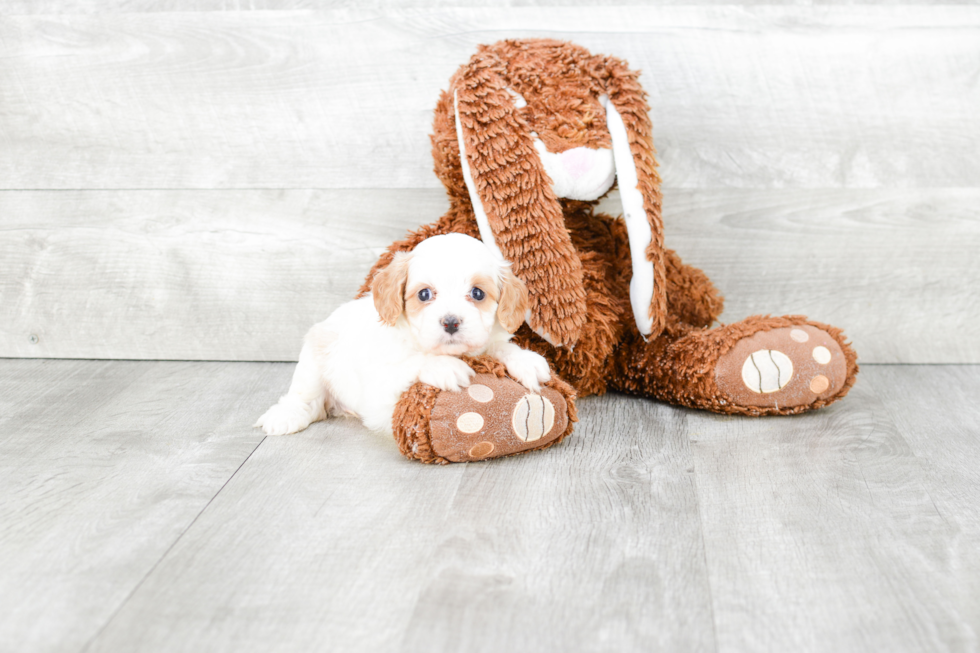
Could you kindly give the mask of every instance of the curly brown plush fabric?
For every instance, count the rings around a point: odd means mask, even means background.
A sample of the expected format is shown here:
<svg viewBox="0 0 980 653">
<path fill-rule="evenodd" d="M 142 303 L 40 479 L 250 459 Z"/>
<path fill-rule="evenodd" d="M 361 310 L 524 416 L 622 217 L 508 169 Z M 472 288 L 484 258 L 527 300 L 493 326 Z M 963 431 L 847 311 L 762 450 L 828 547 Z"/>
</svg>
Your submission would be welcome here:
<svg viewBox="0 0 980 653">
<path fill-rule="evenodd" d="M 839 329 L 797 316 L 755 316 L 737 323 L 711 328 L 723 310 L 723 299 L 703 272 L 686 265 L 663 244 L 662 199 L 646 98 L 637 73 L 615 57 L 595 55 L 576 45 L 552 40 L 508 40 L 481 47 L 451 80 L 436 107 L 432 145 L 436 173 L 447 189 L 451 209 L 435 223 L 420 228 L 390 247 L 373 268 L 360 292 L 367 292 L 374 274 L 389 263 L 394 252 L 410 250 L 424 238 L 453 231 L 480 238 L 474 203 L 463 174 L 456 120 L 457 106 L 469 168 L 497 245 L 529 288 L 532 306 L 529 322 L 518 330 L 513 341 L 546 356 L 557 374 L 568 381 L 581 396 L 615 390 L 715 412 L 749 415 L 791 414 L 825 406 L 845 396 L 855 380 L 857 357 Z M 651 238 L 643 254 L 653 269 L 654 286 L 649 311 L 654 326 L 648 338 L 641 337 L 633 317 L 628 286 L 633 275 L 627 229 L 622 219 L 595 212 L 597 200 L 581 201 L 557 197 L 531 139 L 535 136 L 555 155 L 575 147 L 610 148 L 611 141 L 601 97 L 606 95 L 624 122 Z M 412 423 L 422 428 L 430 395 L 413 388 L 418 403 Z M 515 101 L 516 93 L 525 99 L 526 107 Z"/>
<path fill-rule="evenodd" d="M 431 428 L 433 411 L 441 397 L 448 394 L 420 382 L 413 385 L 402 397 L 397 405 L 393 420 L 394 436 L 401 452 L 408 458 L 426 463 L 447 464 L 453 461 L 437 453 Z M 548 448 L 563 441 L 573 431 L 573 423 L 578 421 L 575 403 L 575 392 L 571 385 L 554 376 L 544 387 L 557 392 L 564 400 L 564 414 L 559 417 L 565 421 L 565 427 L 549 438 L 542 438 L 539 445 L 532 443 L 519 450 L 505 455 L 516 455 Z M 488 355 L 465 360 L 477 373 L 504 379 L 508 376 L 504 365 Z M 513 440 L 513 433 L 485 433 L 480 439 L 488 438 L 492 442 L 482 442 L 493 450 L 492 441 Z M 514 405 L 500 407 L 509 412 L 513 411 Z M 486 453 L 478 458 L 496 457 L 500 454 L 490 455 Z"/>
<path fill-rule="evenodd" d="M 544 172 L 540 167 L 527 122 L 516 108 L 505 79 L 506 66 L 496 51 L 489 49 L 479 54 L 450 81 L 456 97 L 470 165 L 497 244 L 505 258 L 513 263 L 513 272 L 527 284 L 531 301 L 531 324 L 551 334 L 558 343 L 572 344 L 576 341 L 586 318 L 585 293 L 583 288 L 581 263 L 565 229 L 561 208 Z"/>
<path fill-rule="evenodd" d="M 770 414 L 794 414 L 823 407 L 846 395 L 855 382 L 858 369 L 856 355 L 851 347 L 843 347 L 845 374 L 842 387 L 829 397 L 818 397 L 811 403 L 774 409 L 765 407 L 738 405 L 718 389 L 713 371 L 718 360 L 742 338 L 775 329 L 807 325 L 815 326 L 836 340 L 843 341 L 842 331 L 834 327 L 810 321 L 802 316 L 753 316 L 740 322 L 720 327 L 706 333 L 681 323 L 675 324 L 677 339 L 658 339 L 654 346 L 646 346 L 634 341 L 621 348 L 615 358 L 615 368 L 610 383 L 614 389 L 625 393 L 656 398 L 666 402 L 723 413 L 759 416 Z"/>
</svg>

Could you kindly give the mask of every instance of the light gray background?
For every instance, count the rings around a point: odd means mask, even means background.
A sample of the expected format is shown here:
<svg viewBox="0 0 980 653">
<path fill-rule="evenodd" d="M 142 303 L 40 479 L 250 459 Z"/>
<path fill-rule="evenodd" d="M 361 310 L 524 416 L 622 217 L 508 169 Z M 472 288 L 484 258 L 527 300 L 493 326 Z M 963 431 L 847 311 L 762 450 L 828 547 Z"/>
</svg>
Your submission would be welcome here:
<svg viewBox="0 0 980 653">
<path fill-rule="evenodd" d="M 428 135 L 437 94 L 479 43 L 506 37 L 545 36 L 573 40 L 599 52 L 615 53 L 643 71 L 663 173 L 666 240 L 686 261 L 705 270 L 728 299 L 724 322 L 759 313 L 804 314 L 845 328 L 864 362 L 921 363 L 980 362 L 980 263 L 980 8 L 973 6 L 864 6 L 470 7 L 444 6 L 402 9 L 307 9 L 316 3 L 288 2 L 289 11 L 245 11 L 250 3 L 118 2 L 92 3 L 1 1 L 0 36 L 0 217 L 0 356 L 223 360 L 295 360 L 303 332 L 351 296 L 383 248 L 410 228 L 439 218 L 447 203 L 433 172 Z"/>
</svg>

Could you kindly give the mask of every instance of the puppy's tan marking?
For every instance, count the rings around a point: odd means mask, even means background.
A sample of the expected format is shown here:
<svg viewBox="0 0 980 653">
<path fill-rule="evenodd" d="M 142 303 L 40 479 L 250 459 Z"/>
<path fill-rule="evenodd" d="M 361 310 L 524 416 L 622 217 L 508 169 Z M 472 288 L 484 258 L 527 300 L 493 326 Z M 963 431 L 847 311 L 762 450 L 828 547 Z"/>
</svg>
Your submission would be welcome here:
<svg viewBox="0 0 980 653">
<path fill-rule="evenodd" d="M 497 311 L 498 307 L 499 290 L 496 283 L 490 276 L 482 274 L 476 274 L 471 281 L 471 288 L 474 287 L 481 289 L 485 294 L 485 298 L 481 301 L 477 301 L 468 296 L 467 300 L 474 304 L 485 314 L 492 314 Z"/>
<path fill-rule="evenodd" d="M 421 301 L 418 297 L 418 292 L 429 287 L 432 294 L 432 298 L 435 299 L 435 291 L 430 284 L 418 283 L 411 288 L 405 295 L 405 311 L 410 320 L 417 316 L 424 309 L 426 302 Z"/>
<path fill-rule="evenodd" d="M 514 333 L 524 323 L 525 315 L 529 305 L 528 290 L 525 284 L 507 267 L 502 272 L 500 282 L 500 295 L 497 310 L 497 318 L 501 325 L 510 333 Z"/>
<path fill-rule="evenodd" d="M 499 293 L 496 282 L 489 276 L 484 274 L 476 274 L 471 281 L 471 287 L 476 287 L 484 291 L 488 299 L 497 302 L 499 298 Z M 486 299 L 480 302 L 470 299 L 476 303 L 485 303 Z"/>
<path fill-rule="evenodd" d="M 404 309 L 404 290 L 407 279 L 411 253 L 398 253 L 387 267 L 380 271 L 372 283 L 371 290 L 375 307 L 382 321 L 389 326 L 394 326 Z"/>
</svg>

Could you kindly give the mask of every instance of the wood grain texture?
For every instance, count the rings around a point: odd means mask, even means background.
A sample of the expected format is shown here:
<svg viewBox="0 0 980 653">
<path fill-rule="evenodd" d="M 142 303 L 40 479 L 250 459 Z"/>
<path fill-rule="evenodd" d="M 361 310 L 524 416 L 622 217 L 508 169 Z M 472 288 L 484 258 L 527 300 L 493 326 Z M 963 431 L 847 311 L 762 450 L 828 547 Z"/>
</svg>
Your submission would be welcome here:
<svg viewBox="0 0 980 653">
<path fill-rule="evenodd" d="M 910 6 L 901 7 L 627 7 L 431 8 L 391 10 L 148 12 L 60 16 L 9 16 L 0 23 L 5 65 L 0 69 L 0 188 L 435 188 L 427 137 L 437 93 L 478 44 L 508 36 L 546 36 L 576 40 L 592 50 L 621 56 L 643 71 L 642 82 L 650 97 L 664 180 L 672 188 L 772 188 L 973 187 L 980 176 L 980 75 L 980 7 Z"/>
<path fill-rule="evenodd" d="M 976 650 L 978 597 L 963 598 L 980 572 L 975 555 L 959 559 L 964 531 L 942 513 L 933 497 L 927 471 L 873 388 L 859 381 L 845 401 L 818 412 L 785 419 L 746 420 L 691 414 L 690 427 L 719 651 L 769 650 L 818 651 L 867 650 L 910 651 L 936 650 Z M 909 375 L 909 410 L 925 418 L 931 410 L 926 396 L 915 396 L 915 379 Z M 975 421 L 976 408 L 968 407 L 972 417 L 950 416 L 951 423 L 966 424 Z M 969 491 L 975 504 L 978 493 L 974 484 Z M 974 437 L 971 449 L 975 457 L 979 445 Z"/>
<path fill-rule="evenodd" d="M 974 188 L 935 190 L 852 190 L 673 192 L 665 197 L 666 242 L 680 253 L 685 262 L 704 269 L 727 299 L 721 321 L 732 322 L 754 314 L 800 314 L 844 328 L 856 347 L 861 363 L 980 363 L 980 305 L 980 261 L 973 253 L 980 250 L 980 192 Z"/>
<path fill-rule="evenodd" d="M 565 443 L 546 452 L 480 464 L 430 468 L 401 459 L 393 445 L 343 421 L 323 422 L 296 436 L 267 439 L 184 538 L 173 549 L 89 650 L 256 650 L 547 651 L 714 650 L 700 529 L 682 413 L 663 406 L 614 397 L 583 403 L 582 427 Z"/>
<path fill-rule="evenodd" d="M 0 0 L 0 15 L 79 14 L 187 12 L 319 10 L 347 8 L 390 10 L 415 8 L 542 7 L 616 7 L 625 4 L 619 0 L 311 0 Z M 832 5 L 874 5 L 895 6 L 936 4 L 934 0 L 793 0 L 785 4 L 802 7 Z M 736 3 L 729 0 L 664 0 L 660 5 L 699 6 L 722 5 L 749 6 L 771 4 L 770 0 L 742 0 Z M 976 5 L 978 0 L 942 0 L 944 5 Z"/>
<path fill-rule="evenodd" d="M 185 537 L 158 566 L 164 573 L 153 574 L 87 650 L 188 650 L 335 650 L 377 650 L 384 650 L 397 642 L 427 574 L 422 564 L 434 537 L 444 524 L 465 466 L 432 468 L 403 459 L 392 440 L 367 432 L 354 421 L 338 419 L 316 425 L 296 436 L 267 439 L 253 455 L 259 465 L 243 467 L 194 527 L 198 537 Z M 193 593 L 193 601 L 182 600 L 182 587 Z M 178 591 L 170 600 L 159 592 Z"/>
<path fill-rule="evenodd" d="M 2 356 L 161 359 L 295 360 L 306 330 L 352 296 L 366 273 L 388 244 L 427 217 L 440 215 L 447 203 L 441 193 L 429 191 L 268 191 L 190 192 L 132 192 L 0 193 L 0 212 L 6 223 L 0 234 L 0 337 L 5 345 Z"/>
<path fill-rule="evenodd" d="M 12 651 L 77 651 L 99 631 L 261 441 L 262 433 L 250 431 L 248 419 L 258 406 L 275 399 L 290 370 L 262 364 L 217 367 L 193 363 L 174 363 L 4 360 L 0 362 L 0 561 L 0 648 Z"/>
<path fill-rule="evenodd" d="M 945 523 L 945 529 L 950 535 L 943 550 L 942 574 L 956 578 L 957 582 L 946 586 L 942 597 L 950 612 L 950 621 L 966 624 L 958 638 L 950 637 L 948 650 L 977 650 L 980 646 L 980 501 L 980 411 L 977 399 L 980 395 L 980 366 L 875 366 L 862 370 L 863 381 L 875 392 L 919 462 L 925 489 Z M 958 630 L 945 623 L 944 630 L 952 635 Z"/>
<path fill-rule="evenodd" d="M 447 204 L 440 190 L 180 191 L 0 192 L 0 356 L 223 360 L 295 360 L 305 331 L 353 295 L 381 250 L 408 230 L 439 217 Z M 666 189 L 664 204 L 666 241 L 686 262 L 704 269 L 728 299 L 722 321 L 736 321 L 754 313 L 802 314 L 846 328 L 863 362 L 980 362 L 980 267 L 974 252 L 980 251 L 980 190 L 939 190 L 701 191 Z M 619 211 L 614 197 L 605 204 L 613 214 Z"/>
<path fill-rule="evenodd" d="M 977 650 L 980 631 L 979 406 L 980 366 L 867 366 L 847 399 L 818 413 L 786 418 L 725 418 L 614 395 L 580 401 L 581 421 L 571 438 L 549 451 L 484 463 L 435 467 L 403 460 L 392 441 L 367 432 L 353 420 L 331 419 L 294 436 L 262 439 L 249 425 L 289 383 L 291 364 L 0 360 L 0 627 L 5 651 L 213 651 L 379 650 L 394 651 L 864 651 Z"/>
</svg>

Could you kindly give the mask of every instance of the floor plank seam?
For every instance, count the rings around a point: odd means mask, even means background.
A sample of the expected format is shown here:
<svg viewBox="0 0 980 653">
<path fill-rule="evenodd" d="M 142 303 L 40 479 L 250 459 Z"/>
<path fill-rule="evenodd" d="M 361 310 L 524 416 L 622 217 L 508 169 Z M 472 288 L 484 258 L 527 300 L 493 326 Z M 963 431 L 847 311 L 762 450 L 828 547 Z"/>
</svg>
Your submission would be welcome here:
<svg viewBox="0 0 980 653">
<path fill-rule="evenodd" d="M 85 653 L 102 634 L 114 620 L 118 614 L 146 581 L 166 558 L 174 548 L 189 531 L 242 468 L 267 438 L 263 437 L 248 455 L 191 521 L 179 534 L 147 572 L 119 604 L 102 626 L 85 644 L 78 653 Z"/>
<path fill-rule="evenodd" d="M 688 436 L 687 440 L 689 453 L 692 459 L 691 463 L 692 467 L 691 480 L 694 487 L 695 504 L 698 522 L 701 526 L 699 533 L 702 547 L 702 555 L 705 572 L 705 580 L 708 596 L 708 608 L 710 612 L 715 653 L 720 652 L 720 643 L 718 637 L 717 623 L 714 606 L 714 597 L 708 560 L 707 545 L 705 538 L 705 530 L 704 517 L 701 508 L 701 498 L 696 465 L 692 450 L 696 443 Z"/>
</svg>

